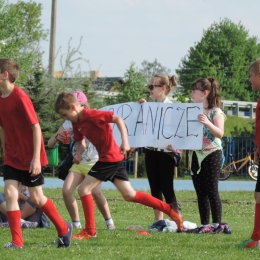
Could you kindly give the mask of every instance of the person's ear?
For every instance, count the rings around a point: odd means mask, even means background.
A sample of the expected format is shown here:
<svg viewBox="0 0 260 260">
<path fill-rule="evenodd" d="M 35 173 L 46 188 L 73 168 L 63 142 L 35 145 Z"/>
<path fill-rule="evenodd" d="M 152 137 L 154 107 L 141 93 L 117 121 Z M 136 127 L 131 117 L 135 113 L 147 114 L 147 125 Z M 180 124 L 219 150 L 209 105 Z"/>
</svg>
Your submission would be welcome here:
<svg viewBox="0 0 260 260">
<path fill-rule="evenodd" d="M 71 109 L 75 111 L 76 109 L 76 108 L 75 104 L 71 103 L 69 104 L 70 108 Z"/>
<path fill-rule="evenodd" d="M 207 96 L 209 93 L 209 91 L 207 90 L 205 90 L 204 89 L 203 94 Z"/>
<path fill-rule="evenodd" d="M 10 74 L 6 71 L 4 71 L 3 74 L 3 79 L 8 79 L 9 75 Z"/>
</svg>

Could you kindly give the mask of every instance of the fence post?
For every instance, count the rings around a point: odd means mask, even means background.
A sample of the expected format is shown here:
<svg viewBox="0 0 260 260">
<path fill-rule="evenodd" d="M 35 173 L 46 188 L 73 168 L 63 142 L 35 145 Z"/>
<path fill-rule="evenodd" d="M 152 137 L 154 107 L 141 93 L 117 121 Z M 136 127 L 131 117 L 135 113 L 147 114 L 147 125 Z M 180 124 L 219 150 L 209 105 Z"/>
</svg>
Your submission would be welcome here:
<svg viewBox="0 0 260 260">
<path fill-rule="evenodd" d="M 137 178 L 138 164 L 138 148 L 135 152 L 135 161 L 134 174 L 134 178 Z"/>
</svg>

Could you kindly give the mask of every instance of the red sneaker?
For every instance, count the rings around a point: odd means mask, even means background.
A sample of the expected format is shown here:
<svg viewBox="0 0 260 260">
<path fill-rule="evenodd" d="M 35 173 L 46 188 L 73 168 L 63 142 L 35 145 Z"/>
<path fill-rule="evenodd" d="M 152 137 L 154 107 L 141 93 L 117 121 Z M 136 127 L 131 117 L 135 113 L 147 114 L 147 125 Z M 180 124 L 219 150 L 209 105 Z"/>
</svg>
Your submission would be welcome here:
<svg viewBox="0 0 260 260">
<path fill-rule="evenodd" d="M 96 237 L 96 233 L 95 235 L 89 235 L 85 229 L 84 228 L 81 232 L 75 235 L 71 235 L 73 236 L 70 238 L 74 239 L 81 240 L 86 240 Z"/>
</svg>

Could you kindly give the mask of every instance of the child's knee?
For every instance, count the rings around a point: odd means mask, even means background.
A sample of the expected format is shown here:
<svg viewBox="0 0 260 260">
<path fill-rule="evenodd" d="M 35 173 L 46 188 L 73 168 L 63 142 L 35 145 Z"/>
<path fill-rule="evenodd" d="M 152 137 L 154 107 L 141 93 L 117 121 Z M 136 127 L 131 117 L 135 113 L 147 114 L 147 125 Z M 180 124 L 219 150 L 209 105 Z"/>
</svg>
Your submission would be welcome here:
<svg viewBox="0 0 260 260">
<path fill-rule="evenodd" d="M 126 192 L 128 193 L 122 193 L 122 195 L 125 201 L 132 202 L 134 201 L 134 194 L 132 193 Z"/>
<path fill-rule="evenodd" d="M 73 195 L 74 191 L 73 191 L 68 188 L 64 187 L 63 186 L 62 191 L 63 198 L 69 197 Z"/>
</svg>

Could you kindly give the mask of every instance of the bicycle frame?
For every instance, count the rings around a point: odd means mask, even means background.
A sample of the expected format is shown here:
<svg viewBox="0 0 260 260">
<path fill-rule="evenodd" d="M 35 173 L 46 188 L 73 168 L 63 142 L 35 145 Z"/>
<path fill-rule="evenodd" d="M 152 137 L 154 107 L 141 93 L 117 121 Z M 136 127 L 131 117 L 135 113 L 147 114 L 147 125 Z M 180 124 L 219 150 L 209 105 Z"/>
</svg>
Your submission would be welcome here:
<svg viewBox="0 0 260 260">
<path fill-rule="evenodd" d="M 223 171 L 229 172 L 231 173 L 236 172 L 236 173 L 240 171 L 247 163 L 251 161 L 251 154 L 250 154 L 244 158 L 241 159 L 236 161 L 233 160 L 233 161 L 225 166 L 222 170 Z M 237 169 L 236 165 L 241 162 L 243 162 Z M 233 170 L 225 170 L 232 166 L 233 166 Z"/>
</svg>

